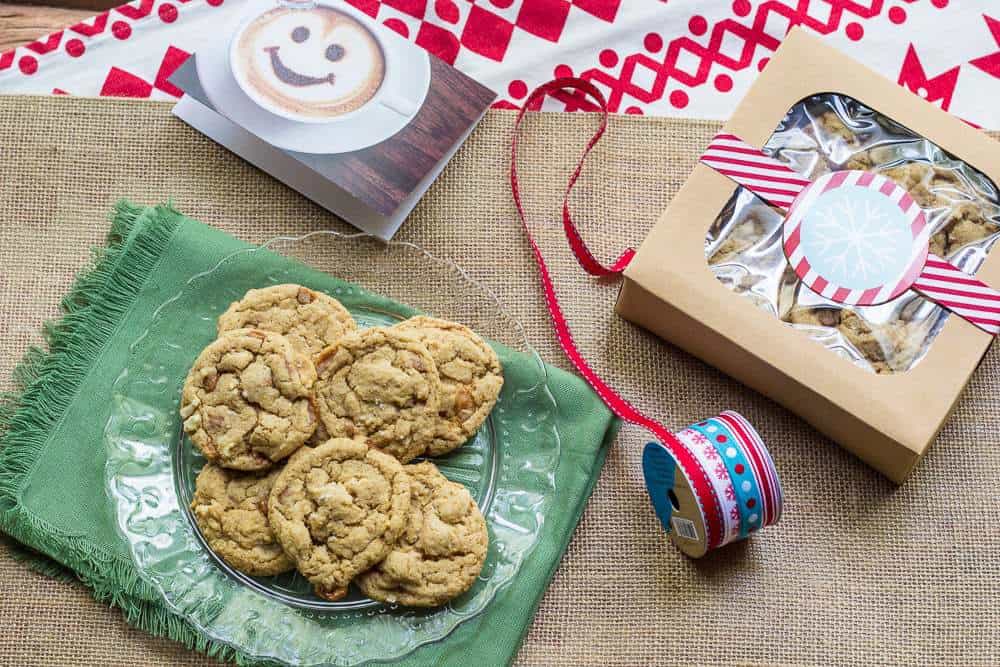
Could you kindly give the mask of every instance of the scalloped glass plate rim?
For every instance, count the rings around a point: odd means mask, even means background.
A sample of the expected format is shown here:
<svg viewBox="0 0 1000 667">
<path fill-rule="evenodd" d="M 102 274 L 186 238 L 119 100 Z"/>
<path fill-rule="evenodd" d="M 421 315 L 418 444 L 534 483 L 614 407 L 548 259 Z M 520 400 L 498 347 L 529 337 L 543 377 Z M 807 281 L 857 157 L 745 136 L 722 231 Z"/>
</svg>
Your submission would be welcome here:
<svg viewBox="0 0 1000 667">
<path fill-rule="evenodd" d="M 537 375 L 532 386 L 516 389 L 514 393 L 536 392 L 545 409 L 552 413 L 557 409 L 557 402 L 547 384 L 547 369 L 528 341 L 523 327 L 519 321 L 508 314 L 500 300 L 492 291 L 472 279 L 462 268 L 452 261 L 438 257 L 415 244 L 397 241 L 386 243 L 364 233 L 345 234 L 331 230 L 321 230 L 298 236 L 278 236 L 262 244 L 233 252 L 222 259 L 209 270 L 191 276 L 177 293 L 156 308 L 149 324 L 129 348 L 130 362 L 116 381 L 112 391 L 114 403 L 120 407 L 120 401 L 129 399 L 124 391 L 135 378 L 129 376 L 128 369 L 135 360 L 137 352 L 157 321 L 199 284 L 226 266 L 261 251 L 274 251 L 274 247 L 284 243 L 303 243 L 320 236 L 345 241 L 373 241 L 389 249 L 394 247 L 419 253 L 451 271 L 467 283 L 484 293 L 502 315 L 515 325 L 523 349 L 516 351 L 528 355 L 534 363 Z M 144 571 L 141 560 L 125 526 L 125 513 L 132 507 L 118 495 L 116 489 L 125 467 L 135 463 L 134 450 L 125 452 L 112 441 L 117 437 L 113 423 L 117 413 L 114 409 L 105 431 L 108 459 L 106 470 L 106 490 L 116 518 L 116 527 L 126 542 L 141 577 L 157 591 L 169 609 L 180 615 L 210 638 L 254 657 L 295 664 L 319 664 L 331 661 L 304 662 L 276 651 L 258 652 L 260 647 L 249 649 L 233 637 L 220 636 L 217 630 L 200 622 L 183 606 L 171 597 L 176 591 L 166 589 L 161 581 L 151 573 Z M 465 621 L 480 614 L 513 579 L 527 557 L 538 544 L 538 534 L 544 521 L 544 511 L 535 515 L 537 525 L 532 542 L 519 552 L 510 577 L 491 588 L 470 614 L 449 624 L 441 632 L 414 642 L 391 654 L 365 657 L 335 664 L 350 665 L 383 660 L 399 659 L 424 645 L 445 638 Z M 550 438 L 553 450 L 547 454 L 557 465 L 561 446 L 558 433 L 550 424 L 545 438 Z M 543 497 L 549 505 L 552 501 L 555 471 L 555 466 L 548 473 L 550 480 Z M 201 540 L 187 518 L 188 528 L 195 540 Z M 361 292 L 379 298 L 377 294 L 358 286 Z M 240 585 L 228 578 L 225 585 L 235 587 Z M 228 576 L 217 568 L 215 575 L 224 578 Z M 438 609 L 456 615 L 449 606 Z M 493 508 L 485 512 L 489 523 Z M 202 545 L 202 557 L 210 559 Z M 171 485 L 174 495 L 173 502 L 177 503 L 176 490 Z M 491 524 L 491 547 L 495 537 Z M 496 457 L 505 456 L 507 452 L 499 452 Z M 320 271 L 305 263 L 309 269 Z M 254 590 L 255 595 L 267 597 Z"/>
</svg>

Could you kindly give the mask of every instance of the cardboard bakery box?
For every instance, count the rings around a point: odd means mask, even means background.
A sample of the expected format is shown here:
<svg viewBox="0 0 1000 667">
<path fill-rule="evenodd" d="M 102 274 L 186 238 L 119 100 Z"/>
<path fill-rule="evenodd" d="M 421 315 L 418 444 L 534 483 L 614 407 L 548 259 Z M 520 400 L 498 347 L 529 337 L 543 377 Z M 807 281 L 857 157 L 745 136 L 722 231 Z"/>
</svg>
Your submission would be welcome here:
<svg viewBox="0 0 1000 667">
<path fill-rule="evenodd" d="M 995 336 L 909 288 L 881 305 L 850 305 L 825 297 L 815 281 L 806 284 L 786 257 L 785 213 L 717 169 L 701 161 L 648 235 L 627 271 L 616 309 L 621 316 L 651 331 L 785 406 L 895 482 L 903 482 L 934 440 Z M 787 166 L 810 183 L 842 169 L 874 173 L 899 185 L 904 200 L 914 199 L 925 222 L 924 258 L 939 256 L 987 285 L 1000 285 L 1000 257 L 988 251 L 1000 233 L 1000 147 L 982 133 L 799 30 L 792 31 L 719 135 L 738 139 Z M 856 218 L 851 204 L 840 217 L 831 216 L 830 261 L 843 261 L 852 247 L 859 265 L 843 280 L 850 281 L 869 270 L 876 277 L 881 263 L 894 261 L 892 236 L 875 227 L 859 236 L 850 229 Z M 735 159 L 733 169 L 755 170 Z"/>
</svg>

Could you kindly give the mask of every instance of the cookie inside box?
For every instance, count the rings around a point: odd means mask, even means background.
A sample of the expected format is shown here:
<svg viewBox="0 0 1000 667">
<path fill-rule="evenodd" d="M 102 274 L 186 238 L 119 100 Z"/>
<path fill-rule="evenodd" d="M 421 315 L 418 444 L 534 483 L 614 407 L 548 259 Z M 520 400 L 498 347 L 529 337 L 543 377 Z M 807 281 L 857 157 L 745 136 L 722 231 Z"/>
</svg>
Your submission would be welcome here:
<svg viewBox="0 0 1000 667">
<path fill-rule="evenodd" d="M 807 97 L 790 109 L 764 147 L 764 152 L 812 180 L 828 172 L 843 169 L 870 171 L 885 175 L 906 189 L 923 210 L 932 229 L 929 250 L 974 275 L 1000 234 L 1000 198 L 995 184 L 981 172 L 884 115 L 845 95 L 827 93 Z M 738 186 L 707 232 L 704 245 L 707 261 L 716 278 L 726 287 L 856 365 L 876 373 L 902 373 L 914 367 L 925 355 L 950 314 L 911 290 L 884 305 L 848 307 L 822 297 L 803 284 L 787 261 L 782 246 L 782 214 L 746 189 Z"/>
</svg>

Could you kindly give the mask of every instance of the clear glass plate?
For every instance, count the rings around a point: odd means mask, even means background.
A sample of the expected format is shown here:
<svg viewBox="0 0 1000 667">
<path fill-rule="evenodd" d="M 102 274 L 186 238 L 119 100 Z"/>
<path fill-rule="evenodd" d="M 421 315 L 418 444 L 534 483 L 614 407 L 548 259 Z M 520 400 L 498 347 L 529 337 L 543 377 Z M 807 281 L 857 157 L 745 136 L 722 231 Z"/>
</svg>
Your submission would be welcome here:
<svg viewBox="0 0 1000 667">
<path fill-rule="evenodd" d="M 555 399 L 547 387 L 545 366 L 527 342 L 522 325 L 506 313 L 498 299 L 454 263 L 436 257 L 414 245 L 396 242 L 387 244 L 366 235 L 322 231 L 295 238 L 283 237 L 227 257 L 211 270 L 194 276 L 158 308 L 149 326 L 131 346 L 129 362 L 111 391 L 112 412 L 104 433 L 107 450 L 107 490 L 118 527 L 143 578 L 161 593 L 167 606 L 213 639 L 230 645 L 250 656 L 299 665 L 349 665 L 398 659 L 422 645 L 442 639 L 463 622 L 482 612 L 501 588 L 511 581 L 537 542 L 546 512 L 551 508 L 560 443 L 554 427 Z M 373 602 L 353 589 L 347 599 L 331 602 L 314 597 L 307 582 L 295 573 L 259 579 L 234 571 L 207 549 L 189 513 L 195 478 L 204 461 L 183 435 L 178 411 L 181 386 L 191 364 L 203 346 L 214 339 L 216 317 L 250 288 L 297 281 L 321 290 L 321 286 L 289 276 L 288 257 L 341 280 L 328 292 L 343 302 L 362 327 L 392 324 L 419 311 L 464 323 L 494 343 L 505 369 L 505 384 L 497 405 L 477 436 L 449 456 L 433 459 L 446 476 L 467 486 L 479 504 L 490 528 L 490 547 L 483 571 L 472 589 L 440 609 L 416 610 Z M 507 363 L 518 355 L 528 363 Z"/>
</svg>

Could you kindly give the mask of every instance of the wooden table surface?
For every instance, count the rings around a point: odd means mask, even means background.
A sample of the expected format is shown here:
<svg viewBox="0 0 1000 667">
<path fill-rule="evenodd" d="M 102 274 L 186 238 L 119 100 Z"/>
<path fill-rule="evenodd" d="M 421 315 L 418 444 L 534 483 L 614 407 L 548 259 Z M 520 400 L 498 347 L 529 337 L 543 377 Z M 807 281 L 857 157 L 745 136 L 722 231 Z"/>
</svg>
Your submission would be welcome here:
<svg viewBox="0 0 1000 667">
<path fill-rule="evenodd" d="M 53 5 L 13 4 L 0 2 L 0 53 L 32 41 L 39 37 L 78 22 L 103 10 L 120 4 L 126 0 L 52 0 Z"/>
</svg>

